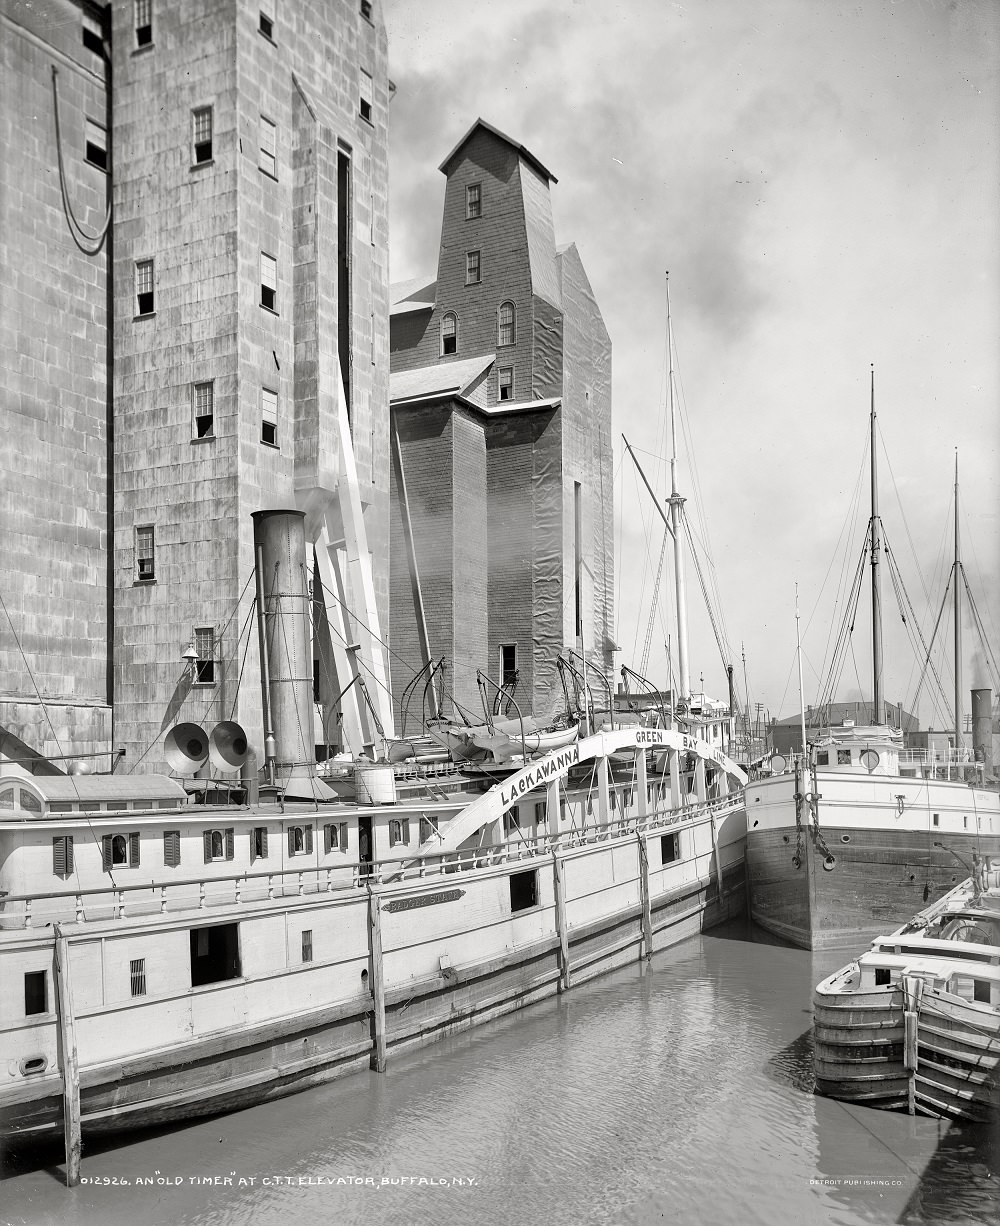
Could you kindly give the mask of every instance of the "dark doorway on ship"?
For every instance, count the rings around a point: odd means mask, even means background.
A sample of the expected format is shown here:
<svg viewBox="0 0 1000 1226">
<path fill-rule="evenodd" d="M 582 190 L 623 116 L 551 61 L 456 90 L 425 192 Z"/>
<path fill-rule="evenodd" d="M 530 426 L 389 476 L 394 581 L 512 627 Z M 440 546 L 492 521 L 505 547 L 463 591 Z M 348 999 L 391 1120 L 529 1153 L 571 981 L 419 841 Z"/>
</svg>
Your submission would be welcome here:
<svg viewBox="0 0 1000 1226">
<path fill-rule="evenodd" d="M 371 815 L 359 815 L 359 858 L 361 875 L 370 875 L 373 868 L 373 836 Z"/>
<path fill-rule="evenodd" d="M 238 924 L 226 924 L 207 927 L 193 928 L 190 932 L 190 951 L 192 987 L 237 978 L 241 976 L 241 965 L 238 935 Z"/>
</svg>

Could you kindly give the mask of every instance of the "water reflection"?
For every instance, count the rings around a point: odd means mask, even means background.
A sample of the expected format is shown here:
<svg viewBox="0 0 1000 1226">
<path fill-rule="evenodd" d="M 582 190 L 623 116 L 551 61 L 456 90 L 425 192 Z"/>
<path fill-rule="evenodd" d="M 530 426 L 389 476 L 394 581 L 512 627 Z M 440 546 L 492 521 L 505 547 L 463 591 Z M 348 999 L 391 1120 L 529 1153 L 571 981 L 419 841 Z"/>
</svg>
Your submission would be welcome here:
<svg viewBox="0 0 1000 1226">
<path fill-rule="evenodd" d="M 287 1226 L 308 1222 L 433 1224 L 491 1222 L 568 1224 L 611 1222 L 755 1223 L 982 1222 L 995 1220 L 993 1150 L 985 1133 L 838 1103 L 812 1094 L 811 1001 L 813 984 L 848 959 L 849 950 L 814 955 L 775 943 L 752 928 L 736 923 L 524 1012 L 394 1060 L 387 1075 L 362 1074 L 243 1112 L 84 1151 L 85 1176 L 130 1178 L 129 1186 L 90 1185 L 69 1193 L 59 1185 L 61 1154 L 7 1156 L 3 1203 L 11 1219 L 76 1223 L 246 1223 Z M 183 1182 L 138 1188 L 133 1181 L 156 1174 Z"/>
</svg>

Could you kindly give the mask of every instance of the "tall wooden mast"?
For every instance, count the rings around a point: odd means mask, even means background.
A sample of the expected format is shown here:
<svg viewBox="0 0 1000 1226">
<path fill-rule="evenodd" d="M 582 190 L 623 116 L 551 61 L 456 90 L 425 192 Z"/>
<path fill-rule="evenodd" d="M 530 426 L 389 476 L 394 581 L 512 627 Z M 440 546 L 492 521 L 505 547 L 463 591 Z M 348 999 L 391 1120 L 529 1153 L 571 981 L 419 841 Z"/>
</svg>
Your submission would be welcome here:
<svg viewBox="0 0 1000 1226">
<path fill-rule="evenodd" d="M 883 724 L 884 716 L 882 665 L 882 638 L 879 557 L 881 545 L 880 538 L 880 521 L 878 511 L 878 497 L 876 451 L 876 417 L 874 399 L 874 369 L 872 365 L 870 418 L 871 520 L 870 526 L 871 546 L 872 639 L 873 683 L 873 724 Z"/>
</svg>

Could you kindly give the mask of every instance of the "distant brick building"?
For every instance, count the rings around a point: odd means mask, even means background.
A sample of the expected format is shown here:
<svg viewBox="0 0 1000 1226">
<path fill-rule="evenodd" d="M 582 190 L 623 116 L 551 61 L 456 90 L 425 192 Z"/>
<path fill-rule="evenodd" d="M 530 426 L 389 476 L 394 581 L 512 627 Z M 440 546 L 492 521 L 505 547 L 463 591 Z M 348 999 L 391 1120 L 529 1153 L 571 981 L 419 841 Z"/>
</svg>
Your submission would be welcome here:
<svg viewBox="0 0 1000 1226">
<path fill-rule="evenodd" d="M 517 701 L 523 710 L 546 716 L 562 702 L 555 658 L 564 648 L 582 645 L 595 664 L 610 669 L 613 564 L 610 340 L 575 245 L 556 248 L 550 198 L 551 173 L 530 151 L 479 119 L 440 166 L 447 178 L 437 278 L 393 287 L 391 349 L 394 462 L 391 489 L 390 635 L 395 695 L 428 658 L 446 657 L 448 689 L 469 712 L 481 711 L 475 673 L 480 668 L 497 684 L 518 672 Z"/>
<path fill-rule="evenodd" d="M 4 403 L 16 442 L 3 458 L 4 593 L 28 666 L 4 623 L 0 628 L 0 725 L 40 750 L 123 747 L 126 764 L 160 762 L 159 737 L 178 716 L 208 725 L 225 717 L 244 721 L 259 752 L 261 719 L 257 679 L 235 691 L 247 660 L 256 668 L 256 641 L 245 625 L 253 592 L 252 511 L 293 505 L 306 511 L 312 538 L 339 481 L 338 378 L 342 370 L 380 619 L 388 613 L 388 430 L 387 41 L 376 3 L 365 0 L 255 2 L 119 0 L 101 7 L 85 0 L 0 0 L 0 61 L 8 146 L 2 167 Z M 180 658 L 188 643 L 196 649 L 193 666 Z M 329 700 L 333 683 L 324 671 L 320 688 Z"/>
</svg>

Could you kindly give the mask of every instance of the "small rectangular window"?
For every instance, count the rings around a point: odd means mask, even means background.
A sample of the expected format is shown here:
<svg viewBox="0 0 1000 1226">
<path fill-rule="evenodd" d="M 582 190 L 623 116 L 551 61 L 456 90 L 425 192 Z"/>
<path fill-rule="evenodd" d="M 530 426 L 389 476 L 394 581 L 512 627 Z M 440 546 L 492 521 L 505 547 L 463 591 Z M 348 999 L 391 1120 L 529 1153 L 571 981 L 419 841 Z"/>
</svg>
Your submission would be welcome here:
<svg viewBox="0 0 1000 1226">
<path fill-rule="evenodd" d="M 359 109 L 361 118 L 368 122 L 372 122 L 372 101 L 374 94 L 373 77 L 362 68 L 359 73 L 360 79 L 360 96 Z"/>
<path fill-rule="evenodd" d="M 372 5 L 371 0 L 360 0 L 360 13 L 365 19 L 371 21 L 372 17 Z"/>
<path fill-rule="evenodd" d="M 990 984 L 988 980 L 973 979 L 973 1000 L 977 1002 L 989 1004 L 991 999 Z"/>
<path fill-rule="evenodd" d="M 303 930 L 301 936 L 301 956 L 303 962 L 309 962 L 313 960 L 313 937 L 312 930 Z"/>
<path fill-rule="evenodd" d="M 511 909 L 514 912 L 536 906 L 538 902 L 537 881 L 537 873 L 535 869 L 510 874 L 509 882 Z"/>
<path fill-rule="evenodd" d="M 259 32 L 263 34 L 268 39 L 273 41 L 273 32 L 274 22 L 272 12 L 261 9 L 259 13 Z"/>
<path fill-rule="evenodd" d="M 481 252 L 478 250 L 467 252 L 466 259 L 466 284 L 476 284 L 481 282 Z"/>
<path fill-rule="evenodd" d="M 277 415 L 278 403 L 277 392 L 263 387 L 261 395 L 261 442 L 273 446 L 277 446 Z"/>
<path fill-rule="evenodd" d="M 260 261 L 260 305 L 271 311 L 277 311 L 277 277 L 276 258 L 261 252 Z"/>
<path fill-rule="evenodd" d="M 498 369 L 498 400 L 502 402 L 507 401 L 513 401 L 513 368 L 509 367 L 503 367 Z"/>
<path fill-rule="evenodd" d="M 195 684 L 210 685 L 215 684 L 215 632 L 213 627 L 197 627 L 195 631 L 194 639 L 197 658 L 195 665 Z"/>
<path fill-rule="evenodd" d="M 150 582 L 155 581 L 155 549 L 154 528 L 150 525 L 135 527 L 136 580 L 140 582 Z"/>
<path fill-rule="evenodd" d="M 241 965 L 238 924 L 230 923 L 190 929 L 190 960 L 192 987 L 238 978 L 241 974 Z"/>
<path fill-rule="evenodd" d="M 829 756 L 828 751 L 817 751 L 816 756 L 816 766 L 825 766 L 829 764 Z"/>
<path fill-rule="evenodd" d="M 934 827 L 939 827 L 940 823 L 940 817 L 939 813 L 934 813 L 932 817 L 932 823 Z"/>
<path fill-rule="evenodd" d="M 254 827 L 251 833 L 251 860 L 266 859 L 268 855 L 267 827 Z"/>
<path fill-rule="evenodd" d="M 104 126 L 90 119 L 85 120 L 85 160 L 92 165 L 106 171 L 107 167 L 107 132 Z"/>
<path fill-rule="evenodd" d="M 211 381 L 193 385 L 194 438 L 201 439 L 214 437 L 214 385 Z"/>
<path fill-rule="evenodd" d="M 520 811 L 517 805 L 504 812 L 503 817 L 504 832 L 506 836 L 510 836 L 521 829 Z"/>
<path fill-rule="evenodd" d="M 135 34 L 137 47 L 145 47 L 152 44 L 152 0 L 135 0 Z"/>
<path fill-rule="evenodd" d="M 874 974 L 875 986 L 888 986 L 891 982 L 891 970 L 888 968 L 875 968 Z"/>
<path fill-rule="evenodd" d="M 661 836 L 661 863 L 665 865 L 676 862 L 680 858 L 679 849 L 679 833 L 675 832 Z"/>
<path fill-rule="evenodd" d="M 155 307 L 154 284 L 154 263 L 152 259 L 136 261 L 135 271 L 136 315 L 142 316 L 154 313 Z"/>
<path fill-rule="evenodd" d="M 53 873 L 58 876 L 65 877 L 71 876 L 74 870 L 73 851 L 73 836 L 67 835 L 53 836 Z"/>
<path fill-rule="evenodd" d="M 147 991 L 146 982 L 145 958 L 130 959 L 130 984 L 132 997 L 145 996 Z"/>
<path fill-rule="evenodd" d="M 851 761 L 851 753 L 850 749 L 837 749 L 837 765 L 850 765 Z"/>
<path fill-rule="evenodd" d="M 277 178 L 276 169 L 276 125 L 262 115 L 260 121 L 260 149 L 259 168 L 272 178 Z"/>
<path fill-rule="evenodd" d="M 24 976 L 24 988 L 25 1014 L 29 1016 L 47 1013 L 47 971 L 41 970 L 37 971 L 26 972 Z"/>
<path fill-rule="evenodd" d="M 481 184 L 472 184 L 467 186 L 466 191 L 466 213 L 467 219 L 476 219 L 482 217 Z"/>
<path fill-rule="evenodd" d="M 104 55 L 103 29 L 101 23 L 97 18 L 84 14 L 82 18 L 82 39 L 84 47 L 98 55 Z"/>
<path fill-rule="evenodd" d="M 544 802 L 535 802 L 535 824 L 539 827 L 545 824 L 546 820 L 546 806 Z"/>
<path fill-rule="evenodd" d="M 169 867 L 178 867 L 181 861 L 180 842 L 180 830 L 165 830 L 163 835 L 164 845 L 164 866 Z"/>
<path fill-rule="evenodd" d="M 211 107 L 195 109 L 192 114 L 193 122 L 193 161 L 195 165 L 211 162 L 213 158 L 213 111 Z"/>
<path fill-rule="evenodd" d="M 500 653 L 500 688 L 507 688 L 515 682 L 517 674 L 517 655 L 516 644 L 501 644 L 499 649 Z"/>
</svg>

